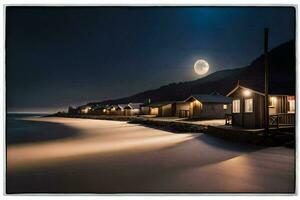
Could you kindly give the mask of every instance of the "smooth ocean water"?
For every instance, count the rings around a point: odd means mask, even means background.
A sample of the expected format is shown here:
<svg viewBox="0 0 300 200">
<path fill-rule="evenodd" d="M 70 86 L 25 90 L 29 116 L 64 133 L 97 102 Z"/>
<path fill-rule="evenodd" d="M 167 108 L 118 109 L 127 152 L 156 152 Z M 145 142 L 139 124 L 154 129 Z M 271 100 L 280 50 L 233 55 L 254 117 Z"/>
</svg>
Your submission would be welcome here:
<svg viewBox="0 0 300 200">
<path fill-rule="evenodd" d="M 36 138 L 40 137 L 36 131 L 39 128 L 44 124 L 28 120 L 24 120 L 27 118 L 38 117 L 42 117 L 46 115 L 47 114 L 29 114 L 31 113 L 21 114 L 10 113 L 6 115 L 6 139 L 7 145 L 24 141 L 35 140 L 35 137 Z"/>
</svg>

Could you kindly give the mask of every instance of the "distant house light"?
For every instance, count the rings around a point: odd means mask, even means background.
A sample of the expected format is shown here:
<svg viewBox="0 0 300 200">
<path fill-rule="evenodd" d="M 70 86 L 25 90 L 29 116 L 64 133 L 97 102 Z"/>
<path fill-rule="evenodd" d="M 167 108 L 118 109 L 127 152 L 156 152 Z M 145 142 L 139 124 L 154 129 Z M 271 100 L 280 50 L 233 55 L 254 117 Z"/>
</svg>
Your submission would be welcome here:
<svg viewBox="0 0 300 200">
<path fill-rule="evenodd" d="M 223 107 L 224 110 L 228 109 L 227 108 L 227 104 L 224 104 Z"/>
<path fill-rule="evenodd" d="M 87 108 L 82 109 L 83 114 L 84 113 L 88 113 L 91 109 L 90 107 L 85 107 Z"/>
</svg>

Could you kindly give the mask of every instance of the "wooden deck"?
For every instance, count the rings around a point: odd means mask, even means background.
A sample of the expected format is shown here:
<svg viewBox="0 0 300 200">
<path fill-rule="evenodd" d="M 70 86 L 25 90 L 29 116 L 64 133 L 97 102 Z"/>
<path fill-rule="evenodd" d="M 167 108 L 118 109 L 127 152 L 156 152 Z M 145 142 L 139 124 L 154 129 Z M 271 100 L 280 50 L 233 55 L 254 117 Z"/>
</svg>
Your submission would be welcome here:
<svg viewBox="0 0 300 200">
<path fill-rule="evenodd" d="M 270 115 L 269 117 L 269 121 L 270 127 L 280 128 L 283 127 L 288 127 L 295 126 L 295 113 L 279 113 L 275 115 Z"/>
<path fill-rule="evenodd" d="M 221 129 L 233 131 L 247 132 L 252 133 L 250 132 L 255 133 L 264 132 L 264 129 L 263 128 L 257 129 L 249 129 L 241 127 L 234 126 L 228 125 L 222 125 L 218 126 L 210 125 L 208 126 L 215 127 Z M 294 126 L 284 125 L 277 127 L 270 127 L 271 132 L 273 130 L 280 130 L 278 131 L 282 130 L 282 131 L 291 129 L 295 128 Z"/>
<path fill-rule="evenodd" d="M 269 128 L 271 129 L 275 129 L 290 128 L 295 127 L 295 113 L 280 113 L 273 115 L 269 115 Z M 232 122 L 232 114 L 226 114 L 225 117 L 225 125 L 230 126 L 231 126 Z M 240 127 L 233 127 L 231 128 L 243 129 L 247 130 L 246 128 Z M 252 129 L 255 130 L 260 130 L 258 129 Z"/>
</svg>

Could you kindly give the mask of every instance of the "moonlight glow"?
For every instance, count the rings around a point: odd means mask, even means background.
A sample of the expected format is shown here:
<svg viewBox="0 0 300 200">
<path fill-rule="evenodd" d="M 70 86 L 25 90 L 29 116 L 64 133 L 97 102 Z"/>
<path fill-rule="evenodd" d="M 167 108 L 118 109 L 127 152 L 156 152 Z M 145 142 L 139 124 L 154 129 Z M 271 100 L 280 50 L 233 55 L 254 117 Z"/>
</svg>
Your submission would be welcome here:
<svg viewBox="0 0 300 200">
<path fill-rule="evenodd" d="M 206 60 L 201 59 L 199 60 L 197 60 L 194 65 L 194 69 L 197 74 L 202 75 L 206 74 L 207 73 L 209 69 L 209 65 L 208 62 L 204 61 Z"/>
</svg>

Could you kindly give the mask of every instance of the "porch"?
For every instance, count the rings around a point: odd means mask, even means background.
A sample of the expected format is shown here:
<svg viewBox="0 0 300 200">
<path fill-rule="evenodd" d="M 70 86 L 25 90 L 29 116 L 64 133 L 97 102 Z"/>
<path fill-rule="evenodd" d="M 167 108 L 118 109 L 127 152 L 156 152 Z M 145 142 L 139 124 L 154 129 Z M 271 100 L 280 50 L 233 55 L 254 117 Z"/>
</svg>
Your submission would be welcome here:
<svg viewBox="0 0 300 200">
<path fill-rule="evenodd" d="M 279 114 L 269 115 L 269 127 L 277 128 L 286 127 L 295 127 L 295 113 L 277 113 Z"/>
<path fill-rule="evenodd" d="M 275 114 L 269 115 L 269 127 L 272 128 L 278 128 L 291 127 L 295 127 L 295 113 L 277 113 L 279 114 Z M 225 125 L 232 125 L 232 114 L 226 114 L 225 117 Z"/>
</svg>

